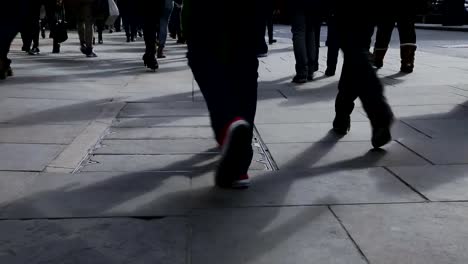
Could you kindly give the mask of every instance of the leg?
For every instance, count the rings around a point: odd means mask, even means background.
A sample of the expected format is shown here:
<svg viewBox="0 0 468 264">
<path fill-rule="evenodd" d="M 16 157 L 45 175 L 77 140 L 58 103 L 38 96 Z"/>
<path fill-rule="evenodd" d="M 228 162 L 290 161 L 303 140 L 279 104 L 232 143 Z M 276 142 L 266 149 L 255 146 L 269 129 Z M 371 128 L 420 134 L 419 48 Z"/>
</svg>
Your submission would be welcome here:
<svg viewBox="0 0 468 264">
<path fill-rule="evenodd" d="M 308 66 L 308 79 L 310 82 L 313 78 L 314 73 L 318 70 L 318 52 L 319 47 L 317 45 L 317 22 L 315 16 L 312 14 L 306 14 L 306 46 Z"/>
<path fill-rule="evenodd" d="M 301 12 L 299 7 L 294 13 L 292 17 L 292 25 L 291 29 L 293 36 L 293 44 L 294 52 L 296 63 L 296 76 L 298 76 L 298 79 L 301 79 L 301 82 L 305 79 L 308 73 L 308 58 L 307 54 L 306 31 L 306 18 L 305 13 Z"/>
<path fill-rule="evenodd" d="M 400 37 L 400 41 L 401 47 L 400 46 L 401 58 L 401 71 L 405 73 L 412 73 L 414 68 L 415 52 L 417 48 L 416 42 L 415 19 L 415 13 L 409 12 L 405 12 L 400 14 L 397 20 L 397 23 Z"/>
<path fill-rule="evenodd" d="M 247 178 L 247 173 L 253 154 L 251 143 L 253 131 L 253 124 L 256 110 L 258 67 L 258 62 L 256 55 L 258 50 L 255 44 L 258 37 L 258 30 L 251 26 L 257 20 L 256 16 L 247 10 L 238 24 L 232 26 L 236 12 L 229 12 L 233 2 L 222 2 L 218 5 L 220 13 L 212 15 L 209 8 L 213 3 L 220 3 L 215 1 L 208 1 L 196 6 L 191 10 L 194 14 L 188 16 L 186 21 L 190 26 L 188 45 L 189 50 L 188 55 L 190 66 L 205 98 L 210 114 L 213 129 L 219 144 L 223 146 L 223 155 L 216 174 L 216 184 L 221 187 L 237 187 L 244 186 Z M 213 36 L 220 41 L 219 49 L 213 49 L 206 45 L 206 37 Z M 243 40 L 247 40 L 244 45 L 237 45 L 239 35 L 244 35 Z M 248 4 L 248 0 L 240 0 L 244 4 Z M 208 33 L 207 27 L 212 28 Z M 213 25 L 213 20 L 218 22 Z M 223 34 L 227 31 L 231 34 Z"/>
<path fill-rule="evenodd" d="M 164 58 L 165 56 L 163 52 L 167 40 L 168 28 L 169 18 L 171 14 L 172 10 L 172 1 L 165 0 L 165 6 L 162 15 L 160 19 L 159 37 L 158 58 Z"/>
<path fill-rule="evenodd" d="M 156 36 L 158 28 L 158 22 L 160 18 L 160 8 L 157 3 L 151 2 L 149 0 L 145 0 L 142 9 L 143 27 L 145 46 L 145 53 L 143 57 L 144 62 L 147 67 L 155 71 L 159 67 L 158 63 L 156 59 Z"/>
<path fill-rule="evenodd" d="M 370 120 L 373 130 L 372 143 L 375 148 L 380 147 L 391 141 L 390 128 L 393 118 L 393 114 L 383 94 L 383 87 L 368 60 L 368 53 L 366 45 L 367 37 L 366 26 L 369 22 L 364 17 L 356 20 L 356 23 L 350 25 L 346 18 L 346 14 L 350 11 L 345 8 L 341 11 L 339 19 L 340 37 L 340 44 L 342 44 L 344 55 L 344 63 L 342 75 L 339 86 L 339 93 L 336 100 L 336 112 L 337 116 L 333 124 L 337 123 L 339 129 L 349 126 L 349 118 L 354 106 L 354 100 L 359 97 Z M 337 132 L 346 132 L 344 130 Z"/>
<path fill-rule="evenodd" d="M 319 70 L 319 58 L 320 46 L 321 26 L 322 22 L 320 19 L 316 19 L 319 17 L 315 13 L 314 18 L 314 37 L 315 41 L 314 46 L 315 51 L 314 62 L 312 66 L 313 71 L 315 72 Z"/>
<path fill-rule="evenodd" d="M 377 27 L 376 40 L 374 50 L 374 65 L 378 68 L 383 67 L 383 61 L 385 56 L 388 49 L 389 44 L 391 40 L 392 34 L 395 24 L 395 18 L 389 15 L 385 17 L 378 23 Z"/>
<path fill-rule="evenodd" d="M 327 43 L 328 45 L 327 50 L 327 69 L 325 73 L 327 76 L 331 76 L 335 75 L 335 73 L 337 65 L 339 53 L 339 39 L 337 26 L 336 21 L 336 17 L 334 16 L 330 16 L 328 20 L 328 28 Z"/>
</svg>

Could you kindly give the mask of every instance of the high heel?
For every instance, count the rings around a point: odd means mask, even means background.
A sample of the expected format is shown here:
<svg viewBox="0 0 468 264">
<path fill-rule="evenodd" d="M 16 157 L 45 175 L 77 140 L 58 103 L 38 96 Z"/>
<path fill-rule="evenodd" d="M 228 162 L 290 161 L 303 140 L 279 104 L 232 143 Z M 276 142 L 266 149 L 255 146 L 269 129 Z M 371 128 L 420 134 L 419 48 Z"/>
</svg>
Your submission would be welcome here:
<svg viewBox="0 0 468 264">
<path fill-rule="evenodd" d="M 159 67 L 156 57 L 153 55 L 148 54 L 144 54 L 143 58 L 142 58 L 144 62 L 145 67 L 154 71 L 156 71 Z"/>
</svg>

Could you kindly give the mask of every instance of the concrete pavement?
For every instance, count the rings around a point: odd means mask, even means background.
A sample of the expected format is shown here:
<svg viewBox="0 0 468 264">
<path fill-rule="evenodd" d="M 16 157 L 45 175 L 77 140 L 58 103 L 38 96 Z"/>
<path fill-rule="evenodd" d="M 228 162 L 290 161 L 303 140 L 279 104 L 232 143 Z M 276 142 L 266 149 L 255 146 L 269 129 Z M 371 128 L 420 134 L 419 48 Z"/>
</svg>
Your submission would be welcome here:
<svg viewBox="0 0 468 264">
<path fill-rule="evenodd" d="M 0 263 L 195 263 L 395 263 L 467 263 L 468 239 L 465 224 L 468 219 L 468 102 L 468 58 L 433 53 L 424 45 L 418 53 L 415 72 L 409 75 L 399 74 L 399 50 L 391 49 L 379 73 L 386 86 L 386 93 L 398 119 L 393 129 L 394 141 L 379 151 L 371 151 L 369 123 L 359 103 L 353 117 L 351 133 L 342 138 L 330 133 L 338 77 L 324 78 L 326 48 L 321 48 L 320 69 L 314 82 L 299 86 L 289 83 L 295 71 L 291 42 L 282 37 L 260 64 L 259 97 L 256 132 L 253 141 L 255 157 L 251 167 L 253 186 L 245 191 L 220 190 L 213 187 L 213 172 L 218 156 L 205 105 L 184 58 L 185 49 L 171 42 L 168 46 L 168 58 L 161 60 L 161 69 L 156 73 L 145 72 L 141 60 L 143 42 L 126 44 L 122 34 L 105 34 L 105 44 L 97 47 L 98 58 L 86 60 L 78 50 L 77 38 L 73 35 L 63 48 L 63 54 L 49 54 L 51 43 L 47 40 L 39 57 L 21 54 L 19 40 L 14 43 L 12 56 L 15 76 L 0 83 Z"/>
</svg>

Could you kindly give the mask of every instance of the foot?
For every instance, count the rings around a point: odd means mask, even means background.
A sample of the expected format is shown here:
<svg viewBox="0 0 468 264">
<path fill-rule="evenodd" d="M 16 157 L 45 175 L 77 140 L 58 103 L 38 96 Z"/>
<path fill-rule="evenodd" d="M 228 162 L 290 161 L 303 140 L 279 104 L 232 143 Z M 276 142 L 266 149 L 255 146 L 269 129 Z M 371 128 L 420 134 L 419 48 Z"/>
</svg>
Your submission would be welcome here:
<svg viewBox="0 0 468 264">
<path fill-rule="evenodd" d="M 103 40 L 101 38 L 98 42 L 98 44 L 103 44 Z"/>
<path fill-rule="evenodd" d="M 177 38 L 176 34 L 172 33 L 170 33 L 170 37 L 173 39 L 176 39 Z"/>
<path fill-rule="evenodd" d="M 45 39 L 46 37 L 45 29 L 43 27 L 41 30 L 41 35 L 42 39 Z"/>
<path fill-rule="evenodd" d="M 154 55 L 146 54 L 144 54 L 143 59 L 145 67 L 154 71 L 156 71 L 159 67 L 158 61 L 157 60 Z"/>
<path fill-rule="evenodd" d="M 346 135 L 350 130 L 351 125 L 351 121 L 350 116 L 343 116 L 337 115 L 334 120 L 333 123 L 333 130 L 336 134 L 341 135 Z"/>
<path fill-rule="evenodd" d="M 337 70 L 331 68 L 327 68 L 325 72 L 325 75 L 329 77 L 333 76 L 335 75 L 335 71 Z"/>
<path fill-rule="evenodd" d="M 86 54 L 85 52 L 86 57 L 91 58 L 93 58 L 98 57 L 96 53 L 93 50 L 93 48 L 86 48 Z"/>
<path fill-rule="evenodd" d="M 131 38 L 129 37 L 127 37 L 126 41 L 127 43 L 131 42 Z"/>
<path fill-rule="evenodd" d="M 374 59 L 373 63 L 374 67 L 378 68 L 376 69 L 381 69 L 383 66 L 383 61 Z"/>
<path fill-rule="evenodd" d="M 391 127 L 393 122 L 393 118 L 388 125 L 389 126 L 376 127 L 372 129 L 372 140 L 371 138 L 372 146 L 377 149 L 389 143 L 392 139 L 391 132 Z"/>
<path fill-rule="evenodd" d="M 176 43 L 179 44 L 186 44 L 186 41 L 183 39 L 181 39 L 179 38 Z"/>
<path fill-rule="evenodd" d="M 400 70 L 403 73 L 408 73 L 406 74 L 412 73 L 414 69 L 414 65 L 412 64 L 402 64 Z"/>
<path fill-rule="evenodd" d="M 307 81 L 313 81 L 314 79 L 314 74 L 312 73 L 313 74 L 308 74 L 307 77 Z"/>
<path fill-rule="evenodd" d="M 60 44 L 54 44 L 53 47 L 52 53 L 56 54 L 59 53 L 60 53 Z"/>
<path fill-rule="evenodd" d="M 83 43 L 80 48 L 80 51 L 85 55 L 87 55 L 87 48 Z"/>
<path fill-rule="evenodd" d="M 278 42 L 277 41 L 276 39 L 272 39 L 270 40 L 269 41 L 270 46 L 271 45 Z"/>
<path fill-rule="evenodd" d="M 157 54 L 157 58 L 166 58 L 166 56 L 164 54 L 164 49 L 162 48 L 158 48 Z"/>
<path fill-rule="evenodd" d="M 217 171 L 215 177 L 215 181 L 216 185 L 222 188 L 247 188 L 250 183 L 247 172 L 251 162 L 253 154 L 252 145 L 251 147 L 252 137 L 251 126 L 244 118 L 236 118 L 229 124 L 221 141 L 222 149 L 222 157 Z"/>
<path fill-rule="evenodd" d="M 307 76 L 301 75 L 296 75 L 295 77 L 294 75 L 292 82 L 298 84 L 303 84 L 307 82 Z"/>
<path fill-rule="evenodd" d="M 39 48 L 35 47 L 34 47 L 27 53 L 30 55 L 36 55 L 40 53 L 40 52 Z"/>
<path fill-rule="evenodd" d="M 30 48 L 25 46 L 22 46 L 21 50 L 25 52 L 29 52 L 30 50 Z"/>
</svg>

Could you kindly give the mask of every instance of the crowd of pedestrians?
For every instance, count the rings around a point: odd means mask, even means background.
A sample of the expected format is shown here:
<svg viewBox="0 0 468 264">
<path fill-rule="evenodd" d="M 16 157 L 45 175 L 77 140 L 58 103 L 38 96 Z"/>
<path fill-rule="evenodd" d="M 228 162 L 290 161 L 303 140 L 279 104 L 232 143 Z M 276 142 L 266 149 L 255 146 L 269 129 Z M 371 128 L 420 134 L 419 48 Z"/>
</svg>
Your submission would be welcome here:
<svg viewBox="0 0 468 264">
<path fill-rule="evenodd" d="M 256 0 L 217 1 L 213 0 L 115 0 L 121 15 L 112 25 L 107 25 L 110 30 L 120 31 L 123 24 L 127 42 L 132 42 L 143 36 L 146 48 L 143 60 L 146 67 L 155 70 L 159 67 L 157 58 L 165 58 L 164 50 L 168 33 L 178 44 L 188 44 L 188 61 L 207 103 L 216 139 L 222 149 L 222 157 L 216 173 L 216 184 L 221 187 L 232 188 L 246 187 L 250 183 L 247 173 L 253 156 L 252 143 L 257 97 L 258 58 L 268 56 L 268 46 L 265 37 L 268 30 L 268 44 L 274 44 L 273 15 L 282 12 L 290 18 L 295 60 L 296 74 L 292 81 L 299 84 L 314 80 L 314 73 L 320 69 L 318 64 L 321 26 L 325 21 L 328 26 L 326 76 L 335 76 L 340 48 L 345 56 L 335 104 L 336 115 L 333 124 L 333 130 L 340 135 L 346 135 L 351 127 L 351 114 L 354 108 L 354 101 L 359 97 L 372 126 L 372 145 L 377 149 L 391 141 L 392 111 L 383 93 L 383 87 L 374 70 L 382 66 L 394 26 L 398 26 L 401 45 L 401 72 L 409 73 L 413 72 L 416 47 L 416 35 L 414 26 L 416 13 L 416 4 L 408 4 L 408 1 L 396 0 L 386 11 L 378 12 L 381 7 L 372 0 L 353 1 L 323 0 L 290 0 L 286 1 Z M 73 16 L 76 22 L 80 43 L 80 51 L 88 57 L 97 57 L 92 47 L 95 43 L 94 28 L 98 30 L 98 43 L 103 44 L 102 33 L 106 26 L 106 17 L 99 7 L 101 0 L 14 0 L 7 9 L 2 9 L 0 19 L 1 40 L 0 47 L 0 79 L 13 75 L 7 55 L 13 38 L 20 32 L 23 40 L 23 50 L 32 56 L 39 53 L 39 37 L 44 24 L 48 24 L 53 39 L 53 53 L 59 53 L 63 33 L 58 32 L 62 14 Z M 371 39 L 377 26 L 375 49 L 370 53 Z M 45 7 L 44 23 L 40 23 L 41 7 Z M 209 45 L 209 41 L 215 41 L 215 45 Z"/>
</svg>

